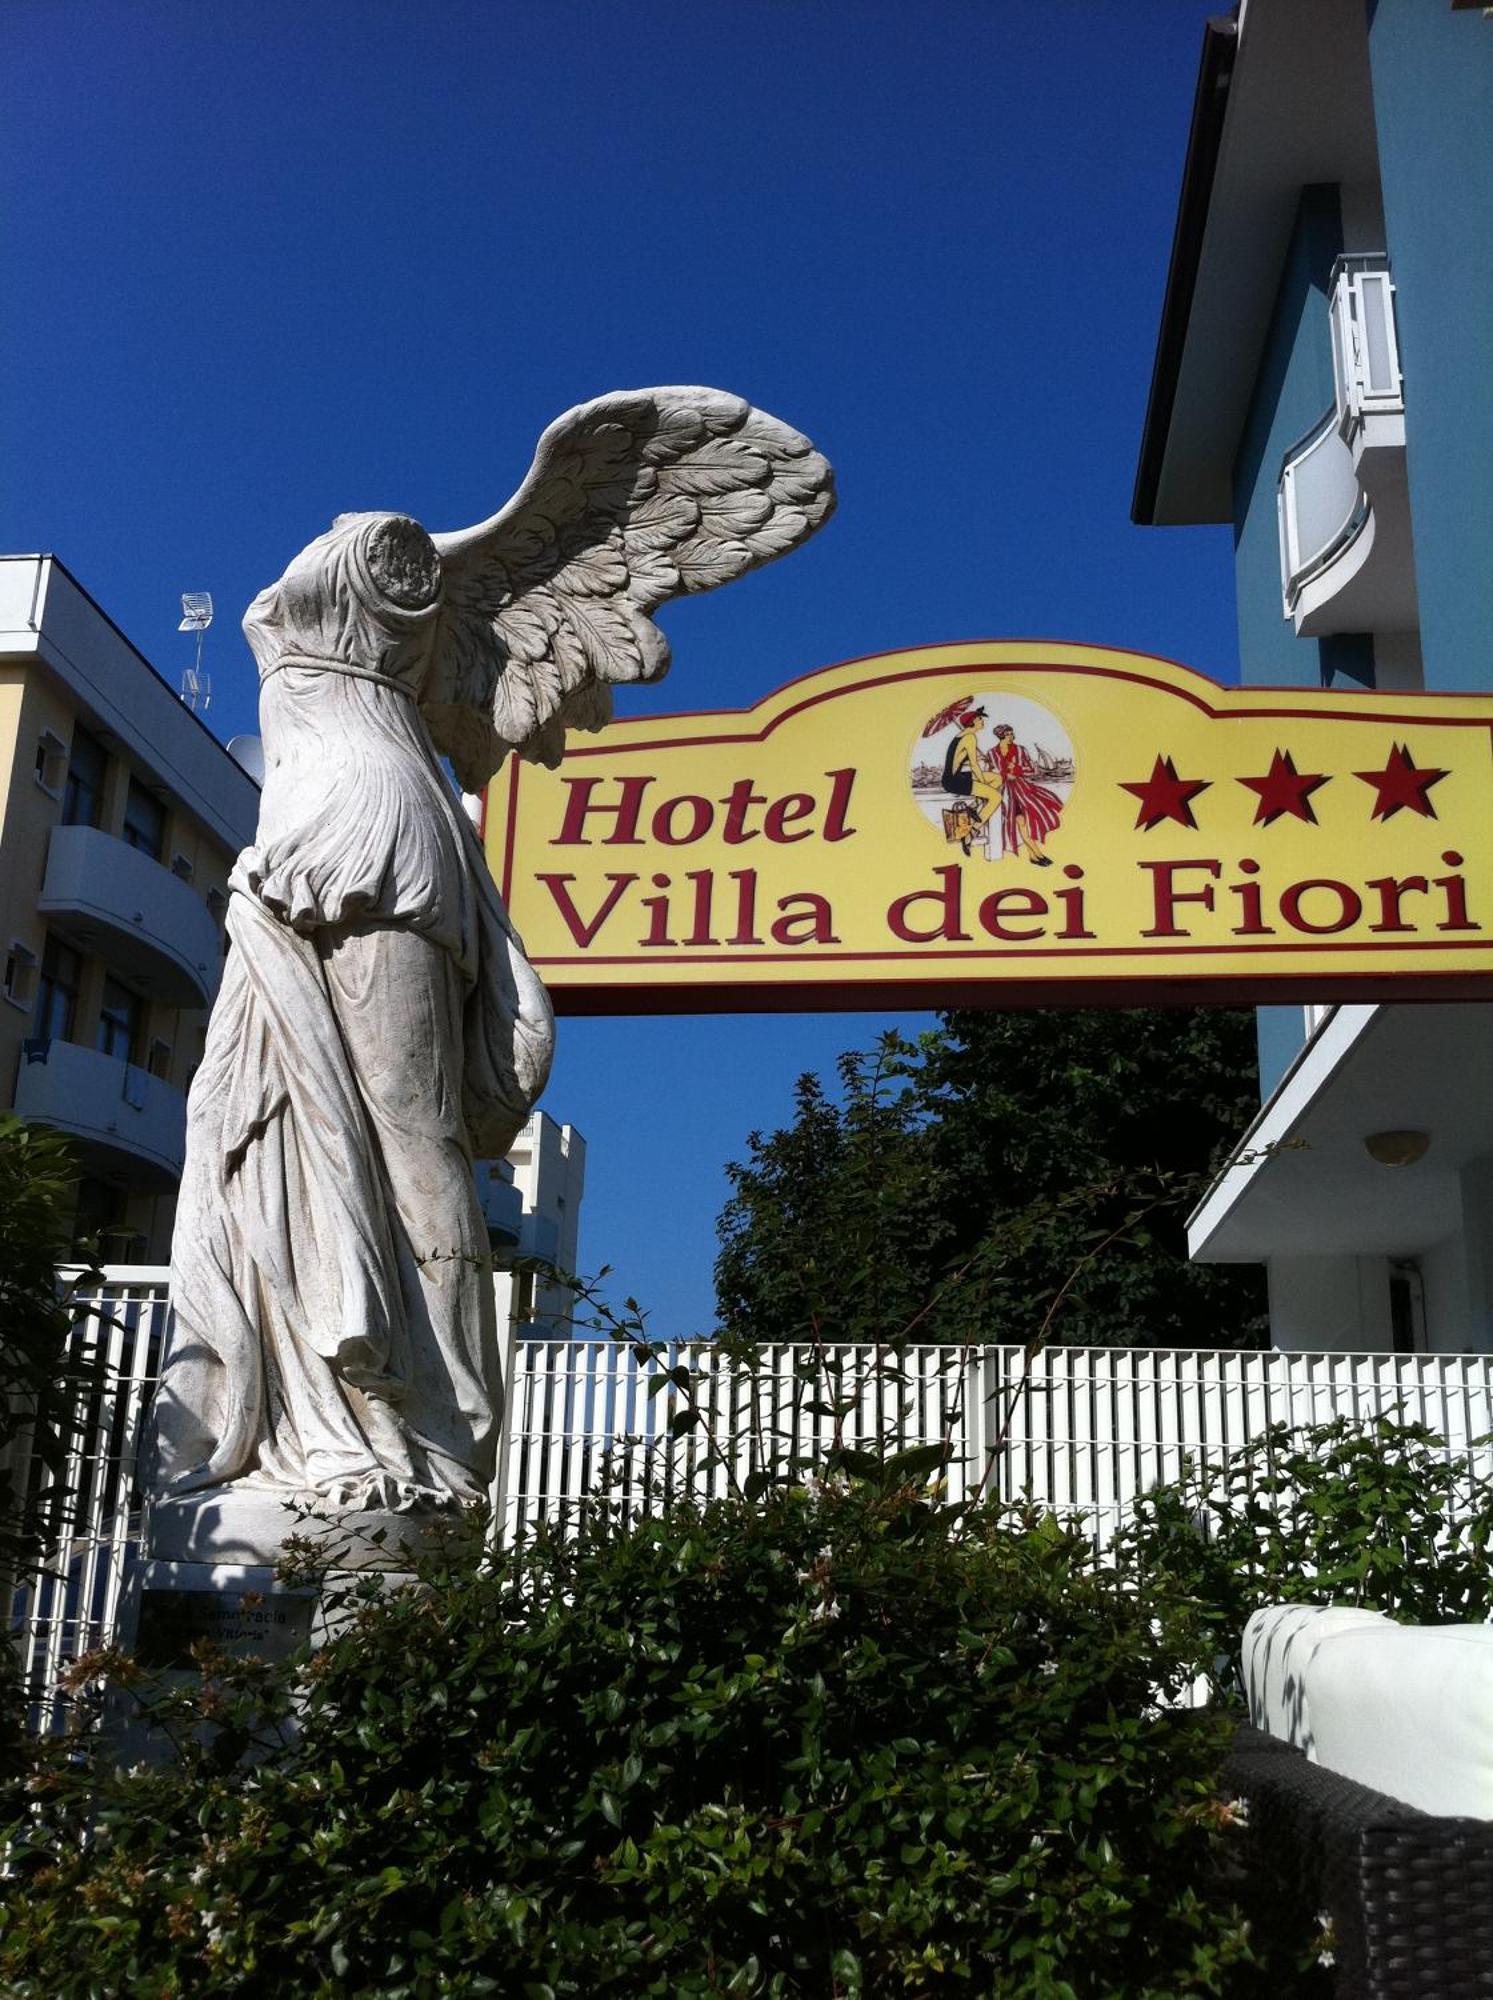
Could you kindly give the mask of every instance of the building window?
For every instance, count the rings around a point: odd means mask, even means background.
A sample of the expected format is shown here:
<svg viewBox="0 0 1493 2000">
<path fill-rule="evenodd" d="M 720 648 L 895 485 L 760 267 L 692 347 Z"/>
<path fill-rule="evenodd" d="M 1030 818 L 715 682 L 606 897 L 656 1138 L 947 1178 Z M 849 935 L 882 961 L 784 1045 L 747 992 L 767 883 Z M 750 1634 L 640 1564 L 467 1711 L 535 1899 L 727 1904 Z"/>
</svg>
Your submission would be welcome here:
<svg viewBox="0 0 1493 2000">
<path fill-rule="evenodd" d="M 142 998 L 111 976 L 106 978 L 96 1041 L 97 1049 L 126 1064 L 132 1062 L 139 1042 L 143 1011 Z"/>
<path fill-rule="evenodd" d="M 171 1044 L 160 1038 L 155 1038 L 151 1041 L 146 1065 L 151 1075 L 163 1080 L 169 1080 L 169 1076 L 173 1051 Z"/>
<path fill-rule="evenodd" d="M 94 826 L 100 823 L 108 761 L 103 745 L 79 724 L 74 729 L 65 782 L 62 820 L 64 824 Z"/>
<path fill-rule="evenodd" d="M 77 953 L 54 938 L 48 937 L 43 954 L 34 1023 L 34 1038 L 44 1042 L 54 1039 L 69 1040 L 73 1032 L 83 962 Z"/>
<path fill-rule="evenodd" d="M 79 1185 L 73 1228 L 75 1248 L 97 1251 L 102 1261 L 109 1264 L 144 1262 L 146 1239 L 128 1222 L 128 1195 L 125 1189 L 94 1177 L 85 1177 Z"/>
<path fill-rule="evenodd" d="M 44 729 L 38 739 L 35 762 L 35 775 L 37 784 L 52 797 L 60 796 L 66 779 L 68 756 L 67 745 L 51 729 Z"/>
<path fill-rule="evenodd" d="M 157 861 L 161 860 L 166 826 L 166 810 L 161 801 L 136 778 L 132 776 L 129 786 L 123 830 L 123 836 L 127 843 Z"/>
<path fill-rule="evenodd" d="M 118 1225 L 123 1216 L 125 1201 L 122 1191 L 107 1182 L 91 1176 L 86 1176 L 79 1181 L 73 1228 L 75 1246 L 79 1246 L 98 1238 L 105 1230 Z"/>
<path fill-rule="evenodd" d="M 35 1002 L 37 962 L 35 953 L 19 941 L 12 941 L 6 955 L 4 981 L 5 998 L 12 1004 L 29 1012 Z"/>
</svg>

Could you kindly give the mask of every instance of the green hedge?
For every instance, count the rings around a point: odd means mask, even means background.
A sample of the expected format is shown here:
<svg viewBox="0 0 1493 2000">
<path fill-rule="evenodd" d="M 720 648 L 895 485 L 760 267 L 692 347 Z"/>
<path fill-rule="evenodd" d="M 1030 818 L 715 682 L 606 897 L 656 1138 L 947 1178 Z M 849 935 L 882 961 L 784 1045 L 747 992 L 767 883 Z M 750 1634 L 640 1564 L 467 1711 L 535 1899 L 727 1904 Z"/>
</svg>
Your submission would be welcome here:
<svg viewBox="0 0 1493 2000">
<path fill-rule="evenodd" d="M 1180 1691 L 1196 1633 L 1138 1594 L 1049 1517 L 961 1516 L 884 1477 L 717 1506 L 539 1545 L 518 1562 L 450 1561 L 421 1588 L 362 1605 L 350 1629 L 302 1670 L 300 1731 L 290 1750 L 255 1764 L 249 1738 L 285 1713 L 288 1675 L 206 1659 L 193 1739 L 175 1764 L 110 1775 L 65 1750 L 33 1781 L 32 1816 L 12 1844 L 13 1880 L 0 1917 L 0 1989 L 13 1996 L 228 1994 L 559 1995 L 1190 1995 L 1253 1992 L 1263 1976 L 1230 1883 L 1241 1830 L 1215 1788 L 1231 1718 L 1163 1704 Z"/>
<path fill-rule="evenodd" d="M 10 1876 L 0 1908 L 0 1992 L 19 2000 L 189 1995 L 570 1996 L 1062 1996 L 1306 1995 L 1326 1988 L 1310 1913 L 1261 1906 L 1244 1868 L 1246 1829 L 1219 1784 L 1237 1709 L 1180 1705 L 1192 1674 L 1212 1670 L 1225 1696 L 1240 1628 L 1254 1605 L 1286 1597 L 1370 1603 L 1410 1620 L 1480 1619 L 1489 1613 L 1493 1498 L 1472 1463 L 1422 1428 L 1385 1421 L 1267 1432 L 1223 1470 L 1200 1469 L 1147 1497 L 1105 1558 L 1047 1514 L 945 1506 L 924 1480 L 943 1453 L 929 1446 L 889 1460 L 841 1450 L 826 1480 L 626 1525 L 603 1517 L 574 1540 L 543 1539 L 516 1559 L 484 1555 L 476 1529 L 428 1565 L 419 1587 L 352 1598 L 338 1639 L 281 1668 L 202 1655 L 194 1683 L 156 1716 L 179 1742 L 175 1760 L 120 1773 L 88 1735 L 36 1750 L 22 1809 L 6 1835 Z M 121 1690 L 144 1687 L 129 1661 L 99 1657 L 77 1677 Z"/>
</svg>

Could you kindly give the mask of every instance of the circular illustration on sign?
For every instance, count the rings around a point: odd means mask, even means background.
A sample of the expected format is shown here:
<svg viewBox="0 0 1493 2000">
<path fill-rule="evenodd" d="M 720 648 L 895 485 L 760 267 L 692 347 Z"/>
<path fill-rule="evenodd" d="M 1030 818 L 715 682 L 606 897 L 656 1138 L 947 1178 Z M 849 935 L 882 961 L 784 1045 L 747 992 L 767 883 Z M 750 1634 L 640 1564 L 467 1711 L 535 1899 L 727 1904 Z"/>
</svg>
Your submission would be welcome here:
<svg viewBox="0 0 1493 2000">
<path fill-rule="evenodd" d="M 1050 711 L 1021 695 L 971 692 L 948 703 L 929 718 L 911 752 L 910 781 L 915 802 L 927 820 L 961 853 L 995 862 L 1011 857 L 1037 867 L 1051 866 L 1047 843 L 1061 832 L 1062 816 L 1074 783 L 1074 753 L 1067 732 Z"/>
</svg>

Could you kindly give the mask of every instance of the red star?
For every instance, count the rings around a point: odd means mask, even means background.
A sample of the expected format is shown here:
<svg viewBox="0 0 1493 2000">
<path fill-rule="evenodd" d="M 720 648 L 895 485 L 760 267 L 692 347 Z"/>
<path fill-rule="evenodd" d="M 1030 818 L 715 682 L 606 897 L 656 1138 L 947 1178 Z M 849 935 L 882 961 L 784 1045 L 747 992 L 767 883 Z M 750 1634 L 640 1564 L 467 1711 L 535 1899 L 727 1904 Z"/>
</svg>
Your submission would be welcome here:
<svg viewBox="0 0 1493 2000">
<path fill-rule="evenodd" d="M 1383 771 L 1355 773 L 1360 779 L 1376 788 L 1377 796 L 1371 818 L 1388 820 L 1404 806 L 1423 817 L 1436 818 L 1436 812 L 1426 795 L 1431 787 L 1448 775 L 1445 769 L 1417 769 L 1407 745 L 1394 745 Z"/>
<path fill-rule="evenodd" d="M 1255 778 L 1241 778 L 1237 781 L 1257 794 L 1254 824 L 1268 826 L 1287 813 L 1310 824 L 1318 824 L 1309 795 L 1330 780 L 1323 774 L 1298 774 L 1291 752 L 1276 749 L 1267 775 Z"/>
<path fill-rule="evenodd" d="M 1150 830 L 1169 819 L 1185 827 L 1196 829 L 1196 823 L 1189 801 L 1210 785 L 1211 781 L 1179 779 L 1172 757 L 1157 755 L 1150 778 L 1140 783 L 1121 782 L 1121 788 L 1131 792 L 1141 803 L 1135 827 Z"/>
</svg>

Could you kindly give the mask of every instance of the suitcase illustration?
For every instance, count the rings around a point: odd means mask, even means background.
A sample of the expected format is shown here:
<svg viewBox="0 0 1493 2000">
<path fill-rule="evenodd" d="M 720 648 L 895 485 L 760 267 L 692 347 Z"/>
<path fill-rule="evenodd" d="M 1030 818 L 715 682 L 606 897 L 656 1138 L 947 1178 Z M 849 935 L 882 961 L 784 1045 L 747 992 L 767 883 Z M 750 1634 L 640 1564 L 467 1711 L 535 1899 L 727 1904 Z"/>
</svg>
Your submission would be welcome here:
<svg viewBox="0 0 1493 2000">
<path fill-rule="evenodd" d="M 985 830 L 981 825 L 976 811 L 970 804 L 962 802 L 952 807 L 942 809 L 942 821 L 946 839 L 950 844 L 970 841 L 985 845 Z"/>
</svg>

